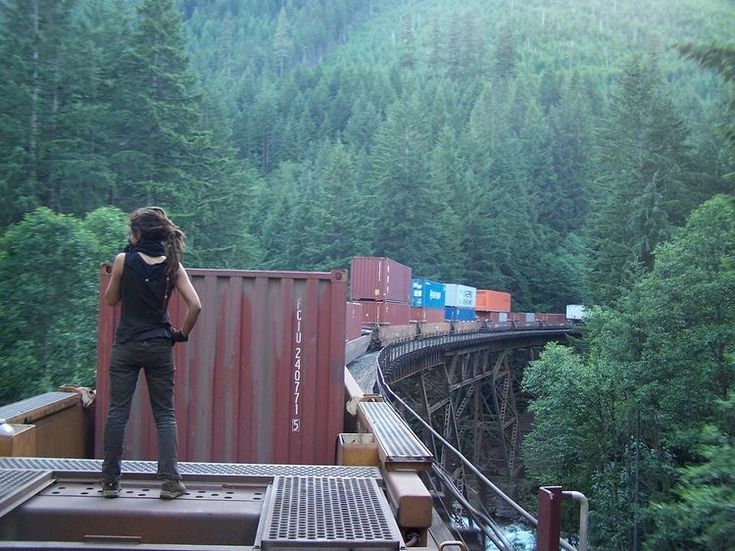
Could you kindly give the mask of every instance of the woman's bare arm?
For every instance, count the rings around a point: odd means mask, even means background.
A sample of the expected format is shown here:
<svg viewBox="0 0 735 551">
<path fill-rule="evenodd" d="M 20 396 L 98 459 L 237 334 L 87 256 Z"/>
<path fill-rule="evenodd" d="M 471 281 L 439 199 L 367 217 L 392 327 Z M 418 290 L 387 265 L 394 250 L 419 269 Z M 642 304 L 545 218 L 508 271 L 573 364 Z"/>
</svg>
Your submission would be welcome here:
<svg viewBox="0 0 735 551">
<path fill-rule="evenodd" d="M 188 308 L 186 317 L 182 326 L 180 329 L 181 333 L 184 337 L 188 336 L 195 324 L 201 311 L 202 307 L 199 297 L 190 280 L 184 268 L 180 264 L 178 272 L 176 288 L 181 294 Z"/>
<path fill-rule="evenodd" d="M 123 272 L 125 256 L 125 253 L 119 253 L 114 260 L 111 278 L 106 289 L 105 294 L 106 301 L 109 306 L 116 306 L 119 302 L 121 298 L 120 291 L 121 280 Z"/>
</svg>

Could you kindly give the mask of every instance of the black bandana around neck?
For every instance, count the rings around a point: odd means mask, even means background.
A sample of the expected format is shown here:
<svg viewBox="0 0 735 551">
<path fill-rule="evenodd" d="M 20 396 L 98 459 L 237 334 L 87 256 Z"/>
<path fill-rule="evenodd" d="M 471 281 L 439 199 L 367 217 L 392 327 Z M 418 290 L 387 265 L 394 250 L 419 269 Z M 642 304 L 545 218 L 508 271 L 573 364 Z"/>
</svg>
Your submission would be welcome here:
<svg viewBox="0 0 735 551">
<path fill-rule="evenodd" d="M 139 252 L 145 254 L 151 257 L 158 257 L 166 255 L 164 244 L 157 241 L 140 241 L 134 244 L 130 242 L 124 251 Z"/>
</svg>

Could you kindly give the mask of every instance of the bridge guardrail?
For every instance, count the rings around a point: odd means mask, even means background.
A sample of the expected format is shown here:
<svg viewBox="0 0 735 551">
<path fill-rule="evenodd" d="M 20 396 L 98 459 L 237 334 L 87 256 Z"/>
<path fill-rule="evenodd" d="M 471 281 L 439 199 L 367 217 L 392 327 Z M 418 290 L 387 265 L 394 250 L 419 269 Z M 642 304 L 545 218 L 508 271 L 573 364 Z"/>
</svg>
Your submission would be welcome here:
<svg viewBox="0 0 735 551">
<path fill-rule="evenodd" d="M 404 363 L 416 356 L 417 352 L 425 352 L 430 349 L 464 346 L 475 343 L 480 343 L 490 340 L 501 340 L 517 338 L 527 338 L 531 336 L 547 335 L 551 332 L 567 333 L 579 331 L 576 326 L 566 325 L 534 325 L 524 327 L 514 327 L 498 329 L 487 329 L 465 333 L 458 333 L 410 336 L 393 342 L 382 349 L 378 357 L 378 363 L 389 383 L 393 380 L 392 376 L 397 367 L 397 362 Z"/>
</svg>

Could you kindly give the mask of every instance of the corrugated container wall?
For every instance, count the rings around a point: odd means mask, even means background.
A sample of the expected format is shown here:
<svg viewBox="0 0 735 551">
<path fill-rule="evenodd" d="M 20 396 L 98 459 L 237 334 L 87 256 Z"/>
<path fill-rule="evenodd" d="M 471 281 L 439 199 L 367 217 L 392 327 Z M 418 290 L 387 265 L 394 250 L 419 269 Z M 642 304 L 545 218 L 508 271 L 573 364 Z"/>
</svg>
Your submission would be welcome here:
<svg viewBox="0 0 735 551">
<path fill-rule="evenodd" d="M 535 313 L 511 312 L 509 315 L 509 321 L 517 322 L 522 324 L 535 323 L 536 319 L 535 317 Z"/>
<path fill-rule="evenodd" d="M 346 340 L 353 340 L 361 336 L 361 326 L 363 322 L 362 315 L 362 305 L 357 302 L 348 302 L 346 305 Z"/>
<path fill-rule="evenodd" d="M 420 278 L 414 278 L 412 281 L 411 304 L 411 308 L 425 308 L 442 309 L 445 305 L 445 285 L 428 279 Z"/>
<path fill-rule="evenodd" d="M 188 272 L 203 304 L 202 314 L 188 342 L 175 345 L 174 352 L 176 364 L 175 395 L 179 437 L 179 460 L 186 461 L 297 464 L 332 464 L 335 457 L 335 443 L 343 427 L 344 391 L 346 274 L 341 271 L 322 273 L 238 271 L 194 269 Z M 95 439 L 95 456 L 101 457 L 103 429 L 109 403 L 109 357 L 119 309 L 105 305 L 101 292 L 98 334 L 97 397 Z M 155 429 L 144 380 L 141 374 L 126 435 L 125 459 L 153 459 L 157 458 Z M 182 322 L 186 311 L 185 302 L 174 292 L 169 309 L 174 326 Z M 101 268 L 101 291 L 108 285 L 110 265 Z"/>
<path fill-rule="evenodd" d="M 470 308 L 475 309 L 476 305 L 476 288 L 457 284 L 446 284 L 446 292 L 445 305 L 450 307 L 465 308 Z"/>
<path fill-rule="evenodd" d="M 535 320 L 545 323 L 558 325 L 562 325 L 566 323 L 566 315 L 562 313 L 535 313 Z"/>
<path fill-rule="evenodd" d="M 511 312 L 511 295 L 510 293 L 491 290 L 482 290 L 478 289 L 476 295 L 476 310 L 486 312 Z"/>
<path fill-rule="evenodd" d="M 362 314 L 364 323 L 392 324 L 393 325 L 409 325 L 410 307 L 408 303 L 379 302 L 371 301 L 362 301 Z"/>
<path fill-rule="evenodd" d="M 444 308 L 411 308 L 410 313 L 410 320 L 413 321 L 428 323 L 432 323 L 445 321 L 445 313 Z"/>
<path fill-rule="evenodd" d="M 381 257 L 355 257 L 351 260 L 350 279 L 350 291 L 352 300 L 362 301 L 366 300 L 408 303 L 411 295 L 411 268 L 403 265 L 389 258 Z"/>
<path fill-rule="evenodd" d="M 488 312 L 476 311 L 476 314 L 479 319 L 494 323 L 505 323 L 509 321 L 509 313 L 505 312 Z"/>
</svg>

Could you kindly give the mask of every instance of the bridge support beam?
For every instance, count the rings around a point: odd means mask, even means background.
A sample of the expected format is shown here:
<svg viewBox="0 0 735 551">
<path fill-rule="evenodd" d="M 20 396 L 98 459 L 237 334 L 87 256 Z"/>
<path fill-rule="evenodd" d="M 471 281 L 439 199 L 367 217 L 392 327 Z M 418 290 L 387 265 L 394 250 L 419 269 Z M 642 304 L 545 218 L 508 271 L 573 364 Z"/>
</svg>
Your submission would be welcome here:
<svg viewBox="0 0 735 551">
<path fill-rule="evenodd" d="M 520 452 L 525 415 L 524 408 L 525 399 L 520 388 L 523 370 L 529 361 L 538 357 L 538 351 L 546 342 L 565 339 L 570 330 L 566 329 L 513 331 L 502 334 L 484 333 L 428 337 L 393 345 L 381 353 L 381 364 L 384 368 L 385 380 L 413 411 L 421 412 L 427 427 L 419 430 L 432 450 L 438 467 L 443 471 L 437 486 L 452 485 L 474 506 L 490 514 L 513 517 L 518 513 L 503 500 L 487 496 L 471 471 L 439 438 L 429 434 L 441 435 L 449 445 L 471 461 L 485 476 L 492 479 L 504 493 L 514 499 L 523 469 Z"/>
<path fill-rule="evenodd" d="M 415 371 L 407 371 L 405 376 L 395 384 L 399 393 L 409 399 L 412 408 L 422 412 L 428 424 L 485 473 L 495 479 L 505 492 L 514 497 L 524 467 L 520 459 L 521 431 L 521 414 L 518 407 L 522 369 L 529 359 L 528 352 L 535 348 L 527 343 L 516 347 L 498 346 L 496 342 L 484 346 L 448 351 L 440 355 L 433 355 L 431 361 L 417 360 Z M 504 503 L 496 503 L 489 496 L 471 495 L 471 490 L 475 485 L 461 463 L 445 451 L 432 436 L 426 443 L 445 472 L 451 475 L 457 488 L 476 504 L 489 511 L 495 511 L 502 515 L 513 516 L 513 512 L 507 509 Z"/>
</svg>

